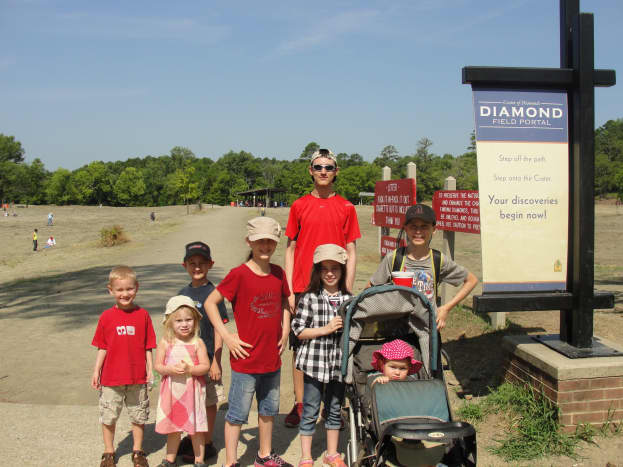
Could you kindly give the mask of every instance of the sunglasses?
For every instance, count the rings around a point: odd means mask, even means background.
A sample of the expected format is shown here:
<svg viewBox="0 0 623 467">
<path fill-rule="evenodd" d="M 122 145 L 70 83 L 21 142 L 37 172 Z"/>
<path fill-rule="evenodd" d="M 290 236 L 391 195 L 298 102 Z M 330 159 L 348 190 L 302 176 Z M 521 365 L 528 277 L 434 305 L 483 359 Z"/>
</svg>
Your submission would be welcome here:
<svg viewBox="0 0 623 467">
<path fill-rule="evenodd" d="M 336 169 L 335 165 L 324 165 L 316 164 L 312 166 L 313 170 L 319 172 L 323 170 L 324 169 L 328 172 L 336 171 L 334 170 Z"/>
</svg>

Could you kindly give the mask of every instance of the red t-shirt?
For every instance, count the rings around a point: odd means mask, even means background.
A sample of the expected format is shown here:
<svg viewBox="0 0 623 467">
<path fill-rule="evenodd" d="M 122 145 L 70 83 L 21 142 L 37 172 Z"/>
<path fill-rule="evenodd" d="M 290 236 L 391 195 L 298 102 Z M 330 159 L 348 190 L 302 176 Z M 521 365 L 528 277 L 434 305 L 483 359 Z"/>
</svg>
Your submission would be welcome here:
<svg viewBox="0 0 623 467">
<path fill-rule="evenodd" d="M 139 307 L 129 311 L 122 310 L 114 306 L 103 312 L 99 319 L 92 344 L 99 349 L 106 349 L 106 355 L 101 372 L 100 381 L 101 386 L 116 386 L 146 383 L 147 378 L 146 371 L 146 351 L 156 348 L 156 338 L 151 319 L 147 311 Z"/>
<path fill-rule="evenodd" d="M 345 248 L 347 244 L 355 241 L 361 237 L 355 208 L 352 203 L 338 195 L 327 198 L 317 198 L 309 194 L 296 200 L 291 207 L 285 234 L 290 240 L 296 241 L 292 282 L 293 282 L 293 293 L 300 293 L 305 291 L 308 285 L 313 264 L 313 253 L 318 245 L 332 243 Z"/>
<path fill-rule="evenodd" d="M 278 344 L 282 335 L 282 320 L 283 314 L 282 299 L 290 295 L 285 273 L 279 266 L 272 264 L 270 274 L 263 276 L 254 273 L 245 263 L 231 270 L 216 288 L 233 306 L 234 316 L 239 337 L 242 341 L 251 344 L 254 348 L 244 348 L 250 355 L 243 359 L 236 359 L 230 356 L 231 367 L 234 371 L 247 374 L 272 372 L 278 370 L 281 366 Z"/>
</svg>

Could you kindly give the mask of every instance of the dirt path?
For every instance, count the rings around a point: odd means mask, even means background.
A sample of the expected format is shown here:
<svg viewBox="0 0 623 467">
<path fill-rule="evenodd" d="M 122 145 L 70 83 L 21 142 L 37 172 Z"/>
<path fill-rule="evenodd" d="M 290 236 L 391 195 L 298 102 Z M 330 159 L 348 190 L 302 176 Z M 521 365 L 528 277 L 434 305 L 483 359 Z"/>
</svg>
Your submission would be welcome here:
<svg viewBox="0 0 623 467">
<path fill-rule="evenodd" d="M 251 209 L 216 208 L 203 215 L 184 216 L 182 225 L 174 231 L 138 249 L 129 249 L 130 254 L 120 258 L 117 251 L 108 252 L 109 264 L 46 277 L 12 286 L 1 293 L 2 311 L 2 364 L 0 372 L 0 409 L 10 423 L 0 424 L 0 439 L 7 439 L 8 457 L 1 464 L 20 466 L 35 465 L 58 466 L 95 464 L 101 452 L 101 436 L 97 418 L 97 393 L 88 386 L 95 353 L 90 344 L 100 313 L 112 303 L 105 287 L 110 266 L 121 263 L 130 264 L 137 270 L 140 286 L 137 303 L 149 310 L 156 330 L 160 335 L 160 317 L 167 299 L 188 282 L 188 276 L 180 265 L 186 243 L 200 239 L 210 244 L 215 265 L 208 276 L 214 281 L 219 282 L 231 268 L 243 261 L 248 250 L 244 242 L 246 220 L 258 213 Z M 284 429 L 280 420 L 276 423 L 275 448 L 280 453 L 286 452 L 293 462 L 298 458 L 298 442 L 292 442 L 298 431 Z M 251 464 L 256 435 L 255 416 L 251 415 L 243 434 L 240 451 L 244 465 Z M 145 445 L 152 465 L 156 465 L 164 454 L 164 437 L 154 434 L 152 423 L 147 425 Z M 127 419 L 123 414 L 117 429 L 118 453 L 121 457 L 120 465 L 128 465 L 131 445 Z M 291 389 L 284 389 L 280 412 L 287 413 L 292 403 Z M 224 412 L 219 410 L 218 430 L 214 433 L 217 446 L 223 447 L 222 428 Z M 287 387 L 290 376 L 289 358 L 284 358 L 283 385 Z M 272 214 L 284 225 L 288 210 L 277 211 Z M 229 381 L 228 354 L 224 353 L 224 382 Z M 283 264 L 283 243 L 275 256 L 275 262 Z M 154 410 L 158 392 L 152 391 L 152 406 Z"/>
</svg>

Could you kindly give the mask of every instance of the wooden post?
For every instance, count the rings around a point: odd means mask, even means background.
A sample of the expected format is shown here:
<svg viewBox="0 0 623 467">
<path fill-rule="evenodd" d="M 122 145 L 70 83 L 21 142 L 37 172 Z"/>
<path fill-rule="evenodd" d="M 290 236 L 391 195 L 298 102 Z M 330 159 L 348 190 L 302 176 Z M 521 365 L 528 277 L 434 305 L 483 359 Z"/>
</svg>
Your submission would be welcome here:
<svg viewBox="0 0 623 467">
<path fill-rule="evenodd" d="M 442 252 L 448 259 L 454 260 L 455 231 L 443 230 L 442 247 Z M 456 190 L 456 179 L 450 175 L 444 181 L 444 190 Z M 440 295 L 441 303 L 444 304 L 447 302 L 447 295 L 448 285 L 442 282 L 440 290 Z"/>
<path fill-rule="evenodd" d="M 381 240 L 382 236 L 390 234 L 390 229 L 386 227 L 378 227 L 378 248 L 379 254 L 382 260 L 381 249 Z M 382 180 L 384 181 L 391 180 L 391 167 L 385 166 L 382 170 Z"/>
</svg>

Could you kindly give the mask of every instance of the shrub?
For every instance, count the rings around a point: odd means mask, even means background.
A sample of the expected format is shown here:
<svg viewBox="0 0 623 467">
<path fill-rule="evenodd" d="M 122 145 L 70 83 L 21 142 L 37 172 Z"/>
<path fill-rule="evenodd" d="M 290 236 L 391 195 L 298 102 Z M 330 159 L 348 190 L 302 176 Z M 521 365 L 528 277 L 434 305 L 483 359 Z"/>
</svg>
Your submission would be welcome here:
<svg viewBox="0 0 623 467">
<path fill-rule="evenodd" d="M 123 227 L 119 225 L 114 225 L 109 228 L 102 228 L 100 232 L 100 242 L 102 246 L 106 247 L 110 247 L 122 244 L 128 242 L 129 240 L 127 236 L 123 230 Z"/>
</svg>

